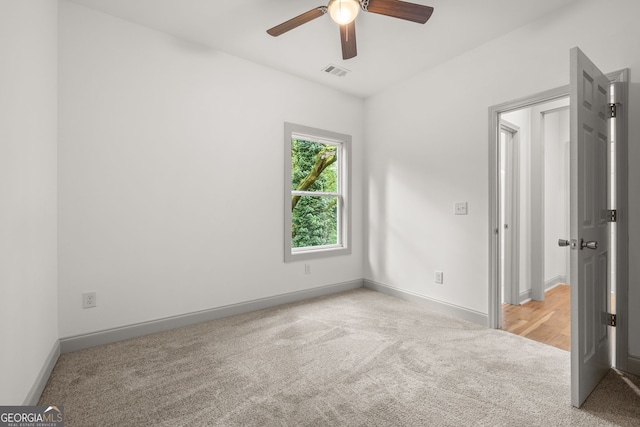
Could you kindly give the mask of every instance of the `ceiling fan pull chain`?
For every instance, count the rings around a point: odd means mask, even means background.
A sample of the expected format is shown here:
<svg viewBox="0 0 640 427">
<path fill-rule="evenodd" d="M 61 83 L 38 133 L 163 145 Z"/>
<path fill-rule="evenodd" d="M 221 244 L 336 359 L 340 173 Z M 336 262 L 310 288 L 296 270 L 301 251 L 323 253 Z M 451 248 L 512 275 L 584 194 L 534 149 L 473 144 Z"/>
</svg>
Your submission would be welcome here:
<svg viewBox="0 0 640 427">
<path fill-rule="evenodd" d="M 360 5 L 363 11 L 368 11 L 368 7 L 369 3 L 370 0 L 359 0 Z"/>
</svg>

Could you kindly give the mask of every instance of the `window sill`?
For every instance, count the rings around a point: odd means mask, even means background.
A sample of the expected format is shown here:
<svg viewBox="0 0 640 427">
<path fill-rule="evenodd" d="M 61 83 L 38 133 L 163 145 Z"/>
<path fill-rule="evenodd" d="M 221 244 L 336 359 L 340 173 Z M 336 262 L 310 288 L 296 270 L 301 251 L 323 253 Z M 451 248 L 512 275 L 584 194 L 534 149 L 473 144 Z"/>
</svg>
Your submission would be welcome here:
<svg viewBox="0 0 640 427">
<path fill-rule="evenodd" d="M 294 250 L 290 253 L 285 255 L 285 262 L 291 262 L 296 261 L 322 258 L 335 256 L 348 255 L 351 253 L 351 249 L 349 247 L 335 246 L 330 247 L 325 247 L 316 249 Z"/>
</svg>

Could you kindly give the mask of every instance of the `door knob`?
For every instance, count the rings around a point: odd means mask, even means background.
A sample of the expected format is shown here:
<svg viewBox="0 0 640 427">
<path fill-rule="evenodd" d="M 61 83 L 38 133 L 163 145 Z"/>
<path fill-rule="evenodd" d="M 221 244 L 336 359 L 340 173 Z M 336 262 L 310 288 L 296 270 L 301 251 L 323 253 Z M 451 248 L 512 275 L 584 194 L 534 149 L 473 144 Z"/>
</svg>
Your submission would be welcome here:
<svg viewBox="0 0 640 427">
<path fill-rule="evenodd" d="M 569 240 L 559 239 L 558 241 L 558 245 L 561 247 L 570 246 L 570 242 Z"/>
<path fill-rule="evenodd" d="M 596 241 L 589 241 L 585 242 L 585 241 L 581 239 L 580 248 L 581 249 L 587 248 L 590 249 L 594 250 L 598 248 L 598 242 Z"/>
</svg>

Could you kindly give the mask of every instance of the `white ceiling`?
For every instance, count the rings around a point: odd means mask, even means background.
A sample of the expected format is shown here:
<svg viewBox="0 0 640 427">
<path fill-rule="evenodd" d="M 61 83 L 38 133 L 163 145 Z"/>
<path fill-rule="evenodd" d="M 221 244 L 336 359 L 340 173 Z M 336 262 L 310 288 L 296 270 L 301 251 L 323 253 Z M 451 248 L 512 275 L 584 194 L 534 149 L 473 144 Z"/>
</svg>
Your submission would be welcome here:
<svg viewBox="0 0 640 427">
<path fill-rule="evenodd" d="M 327 14 L 276 38 L 269 36 L 266 30 L 304 12 L 328 4 L 326 0 L 71 0 L 77 3 L 185 39 L 206 45 L 221 51 L 364 98 L 377 93 L 393 83 L 443 62 L 490 40 L 526 24 L 578 0 L 413 0 L 412 2 L 432 6 L 435 10 L 430 20 L 424 25 L 371 13 L 361 13 L 356 20 L 356 35 L 358 54 L 354 59 L 342 60 L 338 27 Z M 330 63 L 351 70 L 346 77 L 331 76 L 321 70 Z"/>
</svg>

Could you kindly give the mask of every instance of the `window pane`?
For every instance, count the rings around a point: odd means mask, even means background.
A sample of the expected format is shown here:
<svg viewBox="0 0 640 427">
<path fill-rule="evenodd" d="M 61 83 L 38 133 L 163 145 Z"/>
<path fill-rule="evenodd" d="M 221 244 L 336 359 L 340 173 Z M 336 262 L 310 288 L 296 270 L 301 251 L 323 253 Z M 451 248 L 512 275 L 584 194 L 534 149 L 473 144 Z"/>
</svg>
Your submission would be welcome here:
<svg viewBox="0 0 640 427">
<path fill-rule="evenodd" d="M 338 206 L 338 197 L 330 197 L 295 196 L 292 199 L 292 248 L 332 245 L 338 244 L 338 223 L 337 218 Z"/>
<path fill-rule="evenodd" d="M 338 177 L 338 146 L 297 139 L 292 139 L 291 150 L 291 174 L 292 190 L 304 191 L 337 192 L 338 187 L 337 183 Z"/>
</svg>

